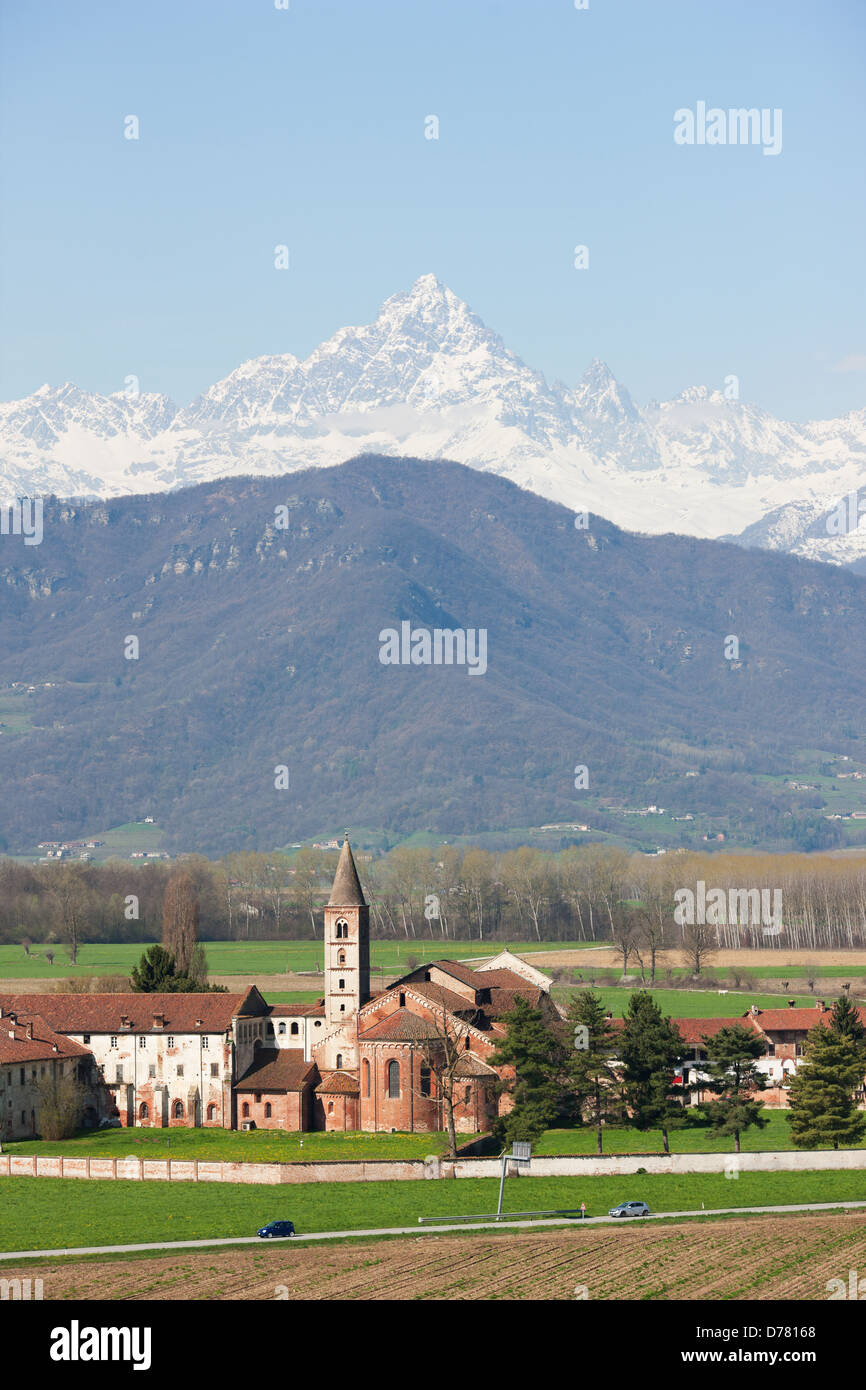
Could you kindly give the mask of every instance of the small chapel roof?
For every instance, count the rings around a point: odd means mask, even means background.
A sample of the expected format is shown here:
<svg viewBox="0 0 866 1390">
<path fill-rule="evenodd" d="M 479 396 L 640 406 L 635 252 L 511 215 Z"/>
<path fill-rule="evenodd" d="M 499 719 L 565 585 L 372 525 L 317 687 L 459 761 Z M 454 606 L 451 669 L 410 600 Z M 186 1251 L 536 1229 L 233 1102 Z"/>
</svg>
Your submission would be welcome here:
<svg viewBox="0 0 866 1390">
<path fill-rule="evenodd" d="M 328 905 L 345 907 L 366 905 L 348 838 L 347 832 L 341 851 Z"/>
</svg>

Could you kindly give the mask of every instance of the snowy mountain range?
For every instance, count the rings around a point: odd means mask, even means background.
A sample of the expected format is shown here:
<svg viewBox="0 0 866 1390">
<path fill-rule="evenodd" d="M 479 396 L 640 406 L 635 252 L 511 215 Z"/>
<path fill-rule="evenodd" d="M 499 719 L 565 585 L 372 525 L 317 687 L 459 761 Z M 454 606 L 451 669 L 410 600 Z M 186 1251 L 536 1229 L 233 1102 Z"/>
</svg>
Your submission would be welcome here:
<svg viewBox="0 0 866 1390">
<path fill-rule="evenodd" d="M 112 496 L 170 490 L 237 474 L 277 475 L 307 467 L 332 465 L 362 453 L 450 459 L 505 476 L 525 488 L 576 509 L 595 512 L 632 531 L 738 538 L 741 542 L 850 565 L 866 556 L 866 529 L 856 530 L 859 512 L 848 503 L 844 531 L 835 522 L 837 502 L 862 488 L 866 508 L 866 409 L 835 420 L 793 424 L 706 387 L 691 387 L 671 401 L 638 407 L 602 361 L 594 361 L 576 387 L 552 383 L 519 359 L 471 310 L 433 275 L 423 275 L 408 292 L 389 297 L 372 325 L 342 328 L 302 362 L 290 354 L 257 358 L 243 364 L 185 408 L 155 394 L 101 396 L 71 385 L 43 387 L 26 399 L 0 405 L 0 495 Z"/>
</svg>

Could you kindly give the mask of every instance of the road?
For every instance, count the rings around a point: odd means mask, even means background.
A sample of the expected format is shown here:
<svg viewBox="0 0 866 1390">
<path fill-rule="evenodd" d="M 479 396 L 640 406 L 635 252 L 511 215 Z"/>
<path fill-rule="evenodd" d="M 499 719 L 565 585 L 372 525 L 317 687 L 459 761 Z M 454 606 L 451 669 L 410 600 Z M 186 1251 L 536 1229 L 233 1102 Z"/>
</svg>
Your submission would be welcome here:
<svg viewBox="0 0 866 1390">
<path fill-rule="evenodd" d="M 417 1225 L 391 1228 L 373 1228 L 300 1234 L 292 1243 L 324 1241 L 361 1237 L 423 1235 L 497 1229 L 536 1229 L 545 1227 L 582 1226 L 606 1224 L 629 1225 L 635 1223 L 625 1218 L 613 1218 L 606 1215 L 586 1218 L 552 1218 L 512 1221 L 506 1219 L 421 1226 Z M 266 1244 L 259 1236 L 114 1245 L 0 1252 L 0 1262 L 36 1258 L 113 1254 Z M 865 1201 L 859 1201 L 744 1207 L 663 1212 L 639 1220 L 653 1221 L 708 1216 L 849 1210 L 866 1208 Z M 293 1238 L 283 1238 L 269 1243 L 285 1243 Z"/>
</svg>

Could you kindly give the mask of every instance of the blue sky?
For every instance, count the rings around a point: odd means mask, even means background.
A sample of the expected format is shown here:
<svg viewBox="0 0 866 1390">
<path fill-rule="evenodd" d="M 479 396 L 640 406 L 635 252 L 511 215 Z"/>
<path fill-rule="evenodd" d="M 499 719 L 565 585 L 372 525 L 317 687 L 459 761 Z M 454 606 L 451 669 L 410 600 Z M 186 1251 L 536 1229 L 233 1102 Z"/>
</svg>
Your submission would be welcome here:
<svg viewBox="0 0 866 1390">
<path fill-rule="evenodd" d="M 286 12 L 269 0 L 150 0 L 143 6 L 87 0 L 7 0 L 0 21 L 0 133 L 3 143 L 2 399 L 68 380 L 97 391 L 121 390 L 127 374 L 183 403 L 247 358 L 281 351 L 303 356 L 342 324 L 369 322 L 384 298 L 431 270 L 472 306 L 520 356 L 552 378 L 575 382 L 594 355 L 605 359 L 639 402 L 739 376 L 741 396 L 792 420 L 830 416 L 866 405 L 866 315 L 864 311 L 864 83 L 866 8 L 859 0 L 730 0 L 724 5 L 697 0 L 592 0 L 583 12 L 570 0 L 331 0 L 292 0 Z M 783 148 L 776 158 L 753 146 L 676 146 L 673 112 L 697 104 L 782 108 Z M 291 269 L 274 270 L 273 247 L 289 245 Z M 589 246 L 589 269 L 573 269 L 573 247 Z M 140 120 L 140 140 L 124 140 L 124 117 Z M 439 117 L 439 140 L 424 139 L 425 116 Z"/>
</svg>

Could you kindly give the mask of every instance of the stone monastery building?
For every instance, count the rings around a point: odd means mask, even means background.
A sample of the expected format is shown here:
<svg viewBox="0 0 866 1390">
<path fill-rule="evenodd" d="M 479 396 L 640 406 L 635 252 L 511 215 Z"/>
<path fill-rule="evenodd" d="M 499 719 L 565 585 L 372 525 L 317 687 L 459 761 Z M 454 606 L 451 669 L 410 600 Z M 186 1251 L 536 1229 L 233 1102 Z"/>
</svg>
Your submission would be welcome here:
<svg viewBox="0 0 866 1390">
<path fill-rule="evenodd" d="M 44 1083 L 75 1073 L 87 1088 L 86 1126 L 117 1117 L 123 1126 L 257 1128 L 291 1130 L 437 1131 L 446 1128 L 444 1094 L 451 1095 L 457 1132 L 484 1132 L 508 1100 L 494 1094 L 498 1073 L 490 1061 L 506 1031 L 506 1014 L 520 997 L 554 1021 L 563 1015 L 550 996 L 550 978 L 507 951 L 475 968 L 447 959 L 421 965 L 373 997 L 370 990 L 369 914 L 347 836 L 342 848 L 325 916 L 324 998 L 315 1004 L 269 1005 L 254 985 L 243 993 L 0 994 L 0 1142 L 39 1133 L 39 1104 Z M 830 1015 L 821 1001 L 814 1009 L 752 1009 L 742 1018 L 674 1020 L 684 1041 L 678 1078 L 686 1105 L 704 1098 L 705 1037 L 725 1026 L 744 1024 L 764 1041 L 765 1105 L 787 1105 L 784 1081 L 797 1068 L 809 1030 Z"/>
<path fill-rule="evenodd" d="M 118 1116 L 123 1126 L 201 1126 L 303 1130 L 433 1131 L 445 1128 L 443 1090 L 453 1096 L 455 1128 L 464 1134 L 485 1131 L 498 1111 L 497 1072 L 488 1060 L 505 1034 L 504 1017 L 519 996 L 552 1018 L 561 1016 L 549 993 L 551 979 L 507 951 L 476 969 L 446 959 L 421 966 L 372 998 L 370 990 L 369 914 L 347 837 L 342 847 L 330 898 L 324 910 L 324 998 L 317 1004 L 268 1005 L 255 985 L 242 994 L 147 993 L 0 995 L 0 1140 L 27 1137 L 38 1131 L 38 1087 L 50 1065 L 74 1068 L 88 1089 L 87 1125 Z"/>
</svg>

